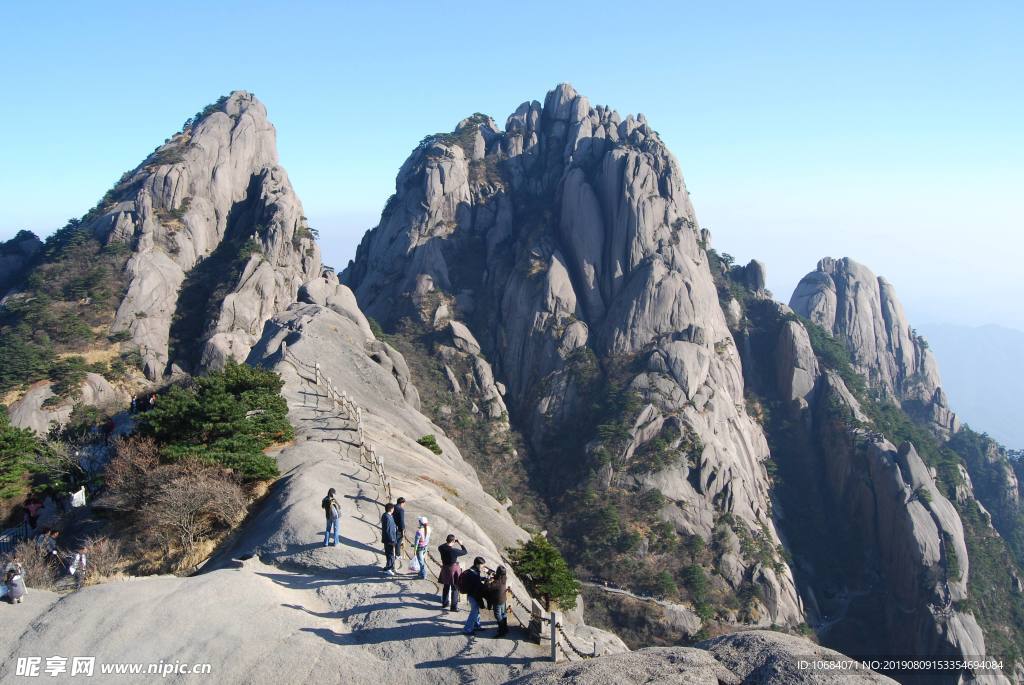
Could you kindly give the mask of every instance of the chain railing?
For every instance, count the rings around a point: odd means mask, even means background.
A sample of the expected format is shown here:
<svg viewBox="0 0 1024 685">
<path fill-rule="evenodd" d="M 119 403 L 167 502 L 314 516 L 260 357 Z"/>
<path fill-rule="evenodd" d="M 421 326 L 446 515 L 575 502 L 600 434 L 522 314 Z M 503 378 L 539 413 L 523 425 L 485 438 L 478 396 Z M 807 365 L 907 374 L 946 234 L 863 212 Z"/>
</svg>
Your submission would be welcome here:
<svg viewBox="0 0 1024 685">
<path fill-rule="evenodd" d="M 287 349 L 286 343 L 282 342 L 281 357 L 292 365 L 303 380 L 314 385 L 331 403 L 332 409 L 344 413 L 344 418 L 355 422 L 352 429 L 356 434 L 355 445 L 359 451 L 359 461 L 377 477 L 377 484 L 390 502 L 393 498 L 391 480 L 386 471 L 384 459 L 369 446 L 365 437 L 362 410 L 344 391 L 337 388 L 330 377 L 324 375 L 318 362 L 310 364 L 299 359 Z M 571 662 L 570 652 L 583 659 L 598 657 L 598 642 L 594 640 L 593 652 L 589 654 L 579 649 L 568 636 L 553 611 L 546 617 L 535 599 L 530 598 L 531 603 L 538 607 L 527 605 L 510 586 L 507 595 L 530 617 L 525 623 L 516 612 L 514 606 L 510 606 L 508 612 L 523 629 L 528 629 L 532 621 L 539 621 L 542 633 L 544 624 L 548 626 L 552 645 L 552 659 L 557 662 L 557 649 L 561 641 L 565 643 L 561 653 Z M 435 584 L 440 586 L 440 570 L 442 565 L 429 550 L 425 556 L 438 570 L 431 569 Z M 312 377 L 303 376 L 303 372 L 310 373 Z M 485 566 L 485 570 L 493 570 Z"/>
<path fill-rule="evenodd" d="M 0 532 L 0 555 L 12 555 L 18 543 L 29 538 L 29 529 L 27 521 L 22 524 Z"/>
</svg>

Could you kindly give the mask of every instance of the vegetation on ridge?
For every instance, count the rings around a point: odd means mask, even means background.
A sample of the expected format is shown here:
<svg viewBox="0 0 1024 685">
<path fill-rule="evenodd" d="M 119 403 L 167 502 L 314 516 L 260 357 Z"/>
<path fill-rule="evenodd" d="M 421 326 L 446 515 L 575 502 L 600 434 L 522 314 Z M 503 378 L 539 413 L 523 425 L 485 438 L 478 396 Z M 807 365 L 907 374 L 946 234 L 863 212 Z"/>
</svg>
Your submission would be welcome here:
<svg viewBox="0 0 1024 685">
<path fill-rule="evenodd" d="M 294 438 L 294 430 L 287 418 L 287 405 L 280 393 L 283 383 L 277 373 L 229 361 L 224 370 L 197 377 L 184 384 L 172 386 L 158 401 L 156 407 L 144 413 L 140 419 L 139 431 L 141 435 L 152 437 L 160 447 L 161 456 L 169 461 L 193 460 L 207 464 L 216 464 L 230 469 L 246 480 L 263 480 L 278 476 L 276 461 L 262 452 L 272 444 L 285 442 Z"/>
<path fill-rule="evenodd" d="M 117 242 L 103 243 L 78 220 L 73 220 L 47 239 L 21 289 L 10 295 L 0 308 L 0 394 L 33 382 L 49 378 L 59 383 L 66 381 L 56 392 L 63 395 L 72 384 L 66 382 L 70 363 L 63 356 L 97 344 L 106 345 L 114 314 L 127 285 L 124 273 L 129 251 L 127 244 Z"/>
</svg>

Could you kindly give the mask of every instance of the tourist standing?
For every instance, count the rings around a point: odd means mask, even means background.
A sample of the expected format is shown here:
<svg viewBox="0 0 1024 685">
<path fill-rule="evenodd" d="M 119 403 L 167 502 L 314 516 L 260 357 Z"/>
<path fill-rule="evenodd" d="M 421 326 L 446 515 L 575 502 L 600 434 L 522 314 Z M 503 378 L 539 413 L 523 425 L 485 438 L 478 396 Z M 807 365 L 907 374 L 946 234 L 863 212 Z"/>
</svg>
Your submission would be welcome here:
<svg viewBox="0 0 1024 685">
<path fill-rule="evenodd" d="M 504 566 L 499 566 L 488 584 L 489 599 L 498 625 L 497 638 L 505 637 L 508 631 L 507 616 L 507 572 Z"/>
<path fill-rule="evenodd" d="M 395 505 L 391 503 L 387 503 L 385 507 L 385 511 L 381 518 L 382 539 L 386 561 L 384 573 L 391 576 L 395 576 L 395 564 L 398 540 L 398 530 L 393 515 Z"/>
<path fill-rule="evenodd" d="M 398 536 L 397 565 L 400 569 L 402 561 L 404 553 L 405 531 L 405 514 L 404 505 L 406 501 L 404 497 L 399 497 L 396 501 L 395 507 L 393 515 L 397 529 Z"/>
<path fill-rule="evenodd" d="M 426 579 L 426 551 L 430 541 L 431 528 L 427 517 L 423 516 L 418 518 L 418 528 L 415 535 L 414 542 L 414 550 L 419 566 L 419 579 Z"/>
<path fill-rule="evenodd" d="M 482 575 L 485 558 L 477 556 L 474 560 L 473 565 L 461 575 L 459 587 L 466 596 L 470 605 L 470 611 L 464 626 L 464 633 L 471 634 L 477 630 L 481 629 L 480 618 L 481 607 L 485 604 L 487 589 Z"/>
<path fill-rule="evenodd" d="M 338 544 L 340 523 L 340 506 L 335 497 L 336 489 L 330 488 L 321 505 L 324 510 L 326 518 L 326 528 L 323 546 L 335 546 Z"/>
<path fill-rule="evenodd" d="M 458 611 L 458 606 L 460 595 L 458 588 L 461 569 L 458 558 L 468 553 L 464 544 L 452 533 L 446 536 L 446 542 L 438 547 L 442 566 L 438 581 L 442 584 L 442 608 L 446 611 Z M 461 549 L 456 548 L 454 544 L 458 544 Z"/>
</svg>

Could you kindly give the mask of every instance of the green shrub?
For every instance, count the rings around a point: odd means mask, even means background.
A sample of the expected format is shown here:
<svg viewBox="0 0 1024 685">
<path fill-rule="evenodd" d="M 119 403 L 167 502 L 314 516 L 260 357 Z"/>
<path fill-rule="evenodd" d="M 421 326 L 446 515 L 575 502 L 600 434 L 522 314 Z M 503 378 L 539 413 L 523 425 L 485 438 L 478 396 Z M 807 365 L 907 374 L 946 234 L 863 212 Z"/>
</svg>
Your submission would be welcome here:
<svg viewBox="0 0 1024 685">
<path fill-rule="evenodd" d="M 517 575 L 523 580 L 531 594 L 542 598 L 548 607 L 553 600 L 562 608 L 569 610 L 574 609 L 581 586 L 557 548 L 543 535 L 536 534 L 520 547 L 507 549 L 511 564 Z"/>
<path fill-rule="evenodd" d="M 438 445 L 435 434 L 428 434 L 423 436 L 416 441 L 420 445 L 425 447 L 434 453 L 438 455 L 442 454 L 442 448 Z"/>
<path fill-rule="evenodd" d="M 276 373 L 230 362 L 224 370 L 196 378 L 193 384 L 174 386 L 159 398 L 156 407 L 143 414 L 140 420 L 140 432 L 155 439 L 161 448 L 161 456 L 171 461 L 194 459 L 205 463 L 221 465 L 231 469 L 245 479 L 259 480 L 277 477 L 278 471 L 275 460 L 262 453 L 270 445 L 293 439 L 294 430 L 287 418 L 287 404 L 279 394 L 283 383 Z"/>
<path fill-rule="evenodd" d="M 5 408 L 0 404 L 0 500 L 19 495 L 26 483 L 26 478 L 38 459 L 47 452 L 47 445 L 30 430 L 19 428 L 11 425 Z"/>
<path fill-rule="evenodd" d="M 80 392 L 80 387 L 84 381 L 89 370 L 84 358 L 80 356 L 71 356 L 56 362 L 49 371 L 49 377 L 53 382 L 51 389 L 58 398 L 76 397 Z"/>
<path fill-rule="evenodd" d="M 663 597 L 675 597 L 678 593 L 678 588 L 672 574 L 664 569 L 656 574 L 653 583 L 653 591 L 656 596 Z"/>
</svg>

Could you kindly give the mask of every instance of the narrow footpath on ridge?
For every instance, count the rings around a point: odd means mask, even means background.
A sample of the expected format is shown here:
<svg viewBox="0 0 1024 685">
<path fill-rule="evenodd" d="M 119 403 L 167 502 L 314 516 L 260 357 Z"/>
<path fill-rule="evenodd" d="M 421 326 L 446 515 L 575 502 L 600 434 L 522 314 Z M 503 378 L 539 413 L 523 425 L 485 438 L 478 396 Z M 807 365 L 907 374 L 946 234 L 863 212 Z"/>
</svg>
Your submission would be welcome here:
<svg viewBox="0 0 1024 685">
<path fill-rule="evenodd" d="M 287 509 L 302 507 L 315 522 L 301 532 L 302 542 L 298 547 L 290 540 L 298 531 L 286 524 L 276 528 L 275 537 L 287 532 L 288 543 L 282 551 L 274 543 L 253 545 L 252 534 L 246 534 L 209 564 L 211 568 L 250 563 L 249 555 L 279 570 L 257 571 L 275 583 L 301 592 L 288 607 L 317 619 L 327 619 L 331 626 L 302 629 L 336 646 L 369 649 L 385 663 L 416 671 L 417 682 L 452 682 L 453 669 L 461 682 L 503 682 L 532 665 L 543 666 L 550 647 L 529 642 L 521 623 L 529 620 L 522 610 L 515 611 L 521 622 L 510 616 L 510 633 L 504 640 L 493 639 L 497 628 L 492 610 L 480 610 L 484 630 L 469 638 L 462 632 L 470 604 L 463 596 L 458 612 L 444 612 L 441 608 L 436 562 L 428 561 L 427 581 L 410 572 L 411 536 L 422 513 L 416 497 L 407 495 L 407 542 L 399 571 L 393 576 L 385 575 L 380 518 L 390 497 L 369 457 L 370 441 L 360 429 L 354 404 L 332 401 L 341 391 L 315 384 L 315 370 L 288 352 L 287 362 L 277 368 L 286 381 L 285 391 L 297 436 L 296 444 L 284 449 L 279 457 L 288 489 L 301 491 L 304 497 L 288 502 Z M 338 546 L 324 547 L 324 515 L 318 504 L 332 486 L 342 511 Z M 274 529 L 263 522 L 280 519 L 280 513 L 267 501 L 247 527 L 257 534 Z M 434 526 L 429 549 L 434 560 L 448 530 Z M 396 498 L 410 482 L 391 477 L 392 496 Z M 469 559 L 481 553 L 492 567 L 499 564 L 484 550 L 470 548 Z M 463 567 L 472 562 L 463 557 Z"/>
<path fill-rule="evenodd" d="M 162 576 L 114 580 L 64 595 L 32 590 L 16 611 L 5 612 L 5 628 L 0 633 L 0 683 L 21 681 L 14 669 L 19 657 L 92 656 L 101 664 L 209 664 L 218 684 L 322 681 L 353 683 L 500 683 L 549 665 L 550 646 L 530 643 L 521 625 L 529 622 L 528 610 L 509 598 L 509 635 L 498 640 L 492 611 L 482 611 L 484 630 L 469 637 L 461 631 L 470 605 L 464 598 L 457 613 L 443 613 L 436 578 L 437 547 L 449 532 L 457 534 L 468 548 L 467 564 L 478 554 L 493 568 L 502 562 L 502 551 L 527 537 L 500 503 L 486 493 L 455 445 L 411 403 L 389 368 L 373 360 L 366 350 L 374 343 L 351 319 L 316 305 L 297 305 L 274 321 L 267 341 L 249 360 L 279 372 L 297 438 L 275 454 L 281 475 L 228 542 L 192 577 Z M 385 502 L 400 495 L 406 498 L 407 537 L 412 537 L 417 516 L 426 515 L 433 525 L 427 581 L 408 573 L 408 552 L 398 576 L 384 576 L 379 522 Z M 558 637 L 568 660 L 626 650 L 620 640 L 609 633 L 567 620 Z M 332 486 L 342 510 L 339 545 L 324 547 L 325 516 L 319 503 Z M 443 454 L 436 454 L 416 443 L 419 437 L 435 432 Z M 511 573 L 510 588 L 521 601 L 530 601 L 522 583 Z M 161 682 L 195 682 L 185 675 L 170 675 Z M 94 682 L 121 682 L 98 671 Z M 67 674 L 47 680 L 78 682 Z M 324 369 L 318 383 L 315 360 Z"/>
</svg>

